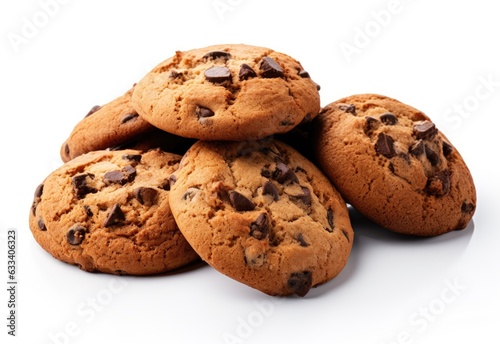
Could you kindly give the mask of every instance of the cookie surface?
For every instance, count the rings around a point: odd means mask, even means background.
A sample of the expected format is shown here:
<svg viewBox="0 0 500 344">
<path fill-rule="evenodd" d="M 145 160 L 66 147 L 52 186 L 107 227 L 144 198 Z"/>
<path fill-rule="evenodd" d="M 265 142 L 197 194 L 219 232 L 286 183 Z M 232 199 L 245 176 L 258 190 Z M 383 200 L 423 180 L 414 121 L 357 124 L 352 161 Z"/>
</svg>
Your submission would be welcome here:
<svg viewBox="0 0 500 344">
<path fill-rule="evenodd" d="M 81 121 L 77 123 L 67 140 L 61 146 L 60 154 L 63 161 L 66 162 L 78 156 L 91 151 L 102 150 L 112 147 L 120 146 L 141 135 L 154 131 L 154 127 L 139 116 L 130 103 L 133 88 L 129 91 L 112 101 L 102 106 L 95 106 L 91 108 L 89 112 Z"/>
<path fill-rule="evenodd" d="M 258 139 L 273 134 L 287 132 L 304 120 L 311 119 L 316 116 L 320 108 L 318 88 L 298 61 L 287 55 L 265 48 L 239 44 L 213 46 L 182 52 L 178 51 L 174 56 L 159 64 L 136 85 L 132 99 L 133 106 L 146 120 L 161 129 L 180 136 L 206 140 L 235 140 Z"/>
<path fill-rule="evenodd" d="M 79 266 L 83 270 L 119 274 L 144 275 L 159 273 L 171 270 L 199 259 L 178 229 L 169 207 L 169 186 L 168 179 L 178 166 L 181 156 L 154 150 L 143 153 L 133 150 L 121 151 L 95 151 L 79 156 L 52 172 L 36 190 L 35 197 L 30 213 L 30 228 L 35 239 L 43 248 L 59 260 Z"/>
<path fill-rule="evenodd" d="M 318 164 L 349 203 L 360 212 L 378 224 L 396 232 L 424 236 L 432 236 L 442 234 L 453 230 L 465 228 L 473 216 L 476 205 L 476 194 L 473 179 L 464 161 L 457 150 L 424 113 L 394 99 L 380 95 L 370 94 L 361 94 L 344 98 L 330 104 L 323 109 L 313 123 Z"/>
<path fill-rule="evenodd" d="M 314 286 L 327 282 L 338 274 L 346 264 L 353 243 L 353 233 L 345 202 L 324 175 L 311 163 L 290 147 L 277 141 L 262 140 L 239 142 L 215 142 L 199 141 L 190 148 L 183 158 L 178 171 L 172 176 L 170 196 L 172 211 L 183 234 L 203 260 L 220 272 L 236 280 L 270 295 L 295 295 L 303 296 Z"/>
</svg>

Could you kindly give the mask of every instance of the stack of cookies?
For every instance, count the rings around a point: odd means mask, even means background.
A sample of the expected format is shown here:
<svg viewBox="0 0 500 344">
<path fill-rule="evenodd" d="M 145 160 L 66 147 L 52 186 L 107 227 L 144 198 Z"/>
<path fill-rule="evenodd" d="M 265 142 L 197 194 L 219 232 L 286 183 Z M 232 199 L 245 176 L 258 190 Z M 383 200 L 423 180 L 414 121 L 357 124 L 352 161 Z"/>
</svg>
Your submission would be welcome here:
<svg viewBox="0 0 500 344">
<path fill-rule="evenodd" d="M 270 295 L 306 295 L 310 288 L 327 282 L 339 274 L 347 262 L 354 239 L 347 204 L 390 231 L 421 236 L 433 236 L 466 227 L 475 212 L 476 198 L 472 177 L 460 154 L 425 114 L 394 99 L 374 94 L 355 95 L 334 102 L 321 109 L 318 86 L 299 62 L 287 55 L 266 48 L 244 45 L 219 45 L 181 52 L 161 63 L 123 95 L 103 106 L 95 106 L 75 127 L 61 147 L 62 166 L 50 174 L 36 190 L 30 213 L 30 227 L 36 241 L 56 258 L 85 270 L 116 274 L 147 275 L 169 271 L 201 259 L 223 274 Z"/>
</svg>

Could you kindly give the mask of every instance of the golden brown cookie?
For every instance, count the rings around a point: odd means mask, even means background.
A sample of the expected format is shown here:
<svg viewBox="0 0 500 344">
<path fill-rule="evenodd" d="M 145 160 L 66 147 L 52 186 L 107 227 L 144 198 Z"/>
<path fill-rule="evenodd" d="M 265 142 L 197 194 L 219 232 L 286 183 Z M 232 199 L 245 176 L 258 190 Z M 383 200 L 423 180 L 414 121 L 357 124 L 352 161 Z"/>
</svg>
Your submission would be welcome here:
<svg viewBox="0 0 500 344">
<path fill-rule="evenodd" d="M 344 98 L 330 104 L 323 109 L 313 123 L 317 160 L 325 173 L 351 205 L 363 214 L 380 225 L 396 232 L 424 236 L 432 236 L 442 234 L 453 230 L 465 228 L 473 216 L 476 206 L 476 194 L 473 179 L 464 161 L 457 150 L 445 136 L 439 131 L 429 117 L 417 109 L 385 96 L 372 94 L 361 94 Z"/>
<path fill-rule="evenodd" d="M 328 180 L 315 166 L 290 147 L 276 140 L 236 142 L 217 142 L 199 141 L 190 148 L 183 158 L 178 171 L 171 178 L 170 200 L 172 211 L 182 233 L 202 259 L 222 273 L 236 280 L 270 295 L 306 295 L 311 287 L 327 282 L 339 274 L 347 262 L 353 242 L 353 234 L 345 202 Z"/>
<path fill-rule="evenodd" d="M 134 107 L 142 117 L 157 127 L 166 131 L 180 136 L 208 140 L 235 140 L 258 139 L 273 134 L 287 132 L 305 120 L 309 120 L 316 116 L 320 108 L 318 87 L 303 68 L 300 63 L 291 57 L 267 48 L 238 44 L 226 44 L 180 52 L 158 65 L 137 84 L 133 93 L 132 102 Z"/>
<path fill-rule="evenodd" d="M 171 213 L 169 203 L 169 177 L 177 168 L 181 157 L 158 150 L 152 150 L 145 153 L 134 150 L 121 151 L 95 151 L 79 156 L 52 172 L 36 190 L 35 197 L 30 213 L 30 228 L 35 239 L 45 250 L 61 261 L 76 265 L 87 271 L 98 271 L 115 274 L 147 275 L 169 271 L 199 259 L 179 230 Z"/>
</svg>

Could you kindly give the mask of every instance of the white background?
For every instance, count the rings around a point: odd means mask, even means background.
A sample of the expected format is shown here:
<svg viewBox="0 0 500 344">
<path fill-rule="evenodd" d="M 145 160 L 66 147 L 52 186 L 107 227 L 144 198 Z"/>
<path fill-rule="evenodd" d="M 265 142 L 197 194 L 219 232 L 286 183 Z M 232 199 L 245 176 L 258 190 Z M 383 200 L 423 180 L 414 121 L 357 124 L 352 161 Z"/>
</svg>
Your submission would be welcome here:
<svg viewBox="0 0 500 344">
<path fill-rule="evenodd" d="M 500 303 L 498 173 L 493 165 L 498 156 L 496 145 L 500 123 L 500 62 L 498 9 L 491 0 L 457 1 L 406 0 L 320 1 L 222 0 L 170 1 L 25 0 L 0 2 L 0 97 L 2 117 L 0 125 L 1 156 L 0 203 L 0 343 L 100 343 L 107 339 L 117 343 L 376 343 L 443 343 L 500 342 L 499 315 Z M 332 281 L 311 291 L 305 298 L 273 298 L 237 283 L 203 264 L 187 271 L 152 277 L 122 277 L 87 273 L 52 258 L 35 243 L 28 228 L 28 213 L 36 186 L 61 163 L 58 150 L 72 129 L 93 105 L 106 103 L 125 91 L 158 63 L 176 52 L 221 43 L 244 43 L 269 47 L 297 58 L 321 87 L 322 105 L 351 94 L 368 92 L 389 95 L 426 112 L 460 151 L 474 176 L 479 199 L 475 218 L 466 230 L 426 239 L 416 239 L 390 233 L 353 214 L 352 220 L 356 235 L 352 256 L 343 272 Z M 8 336 L 7 251 L 6 230 L 17 230 L 17 337 Z"/>
</svg>

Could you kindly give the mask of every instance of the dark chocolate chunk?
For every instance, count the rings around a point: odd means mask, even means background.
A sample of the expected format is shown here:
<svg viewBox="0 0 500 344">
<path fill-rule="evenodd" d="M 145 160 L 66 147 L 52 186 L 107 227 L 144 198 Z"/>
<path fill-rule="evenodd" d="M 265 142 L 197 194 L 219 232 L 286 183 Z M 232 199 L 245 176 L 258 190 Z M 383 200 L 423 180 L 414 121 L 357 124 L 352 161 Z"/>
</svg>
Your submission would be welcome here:
<svg viewBox="0 0 500 344">
<path fill-rule="evenodd" d="M 300 77 L 305 78 L 310 78 L 310 74 L 308 72 L 304 70 L 300 70 L 298 74 Z"/>
<path fill-rule="evenodd" d="M 394 141 L 391 136 L 388 135 L 384 133 L 380 133 L 378 136 L 378 139 L 375 145 L 375 149 L 377 153 L 382 155 L 388 158 L 393 158 L 396 154 L 396 152 L 394 146 Z"/>
<path fill-rule="evenodd" d="M 43 218 L 39 218 L 37 223 L 40 230 L 42 231 L 46 231 L 47 229 L 44 221 Z"/>
<path fill-rule="evenodd" d="M 257 73 L 247 64 L 242 64 L 239 73 L 239 80 L 246 80 L 257 76 Z"/>
<path fill-rule="evenodd" d="M 279 192 L 276 186 L 270 181 L 266 181 L 263 186 L 262 193 L 264 195 L 271 195 L 274 201 L 278 201 L 279 199 Z"/>
<path fill-rule="evenodd" d="M 136 113 L 126 114 L 122 119 L 121 122 L 123 124 L 137 118 L 139 115 Z"/>
<path fill-rule="evenodd" d="M 183 200 L 187 200 L 191 201 L 199 191 L 199 188 L 195 187 L 191 187 L 187 189 L 187 190 L 184 194 L 182 198 Z"/>
<path fill-rule="evenodd" d="M 453 146 L 449 143 L 445 141 L 443 141 L 443 148 L 442 150 L 445 157 L 448 158 L 451 154 L 453 151 Z"/>
<path fill-rule="evenodd" d="M 462 204 L 461 209 L 462 213 L 467 214 L 471 214 L 475 209 L 475 204 L 464 201 Z"/>
<path fill-rule="evenodd" d="M 207 108 L 199 106 L 197 106 L 195 112 L 199 120 L 201 118 L 206 118 L 211 117 L 215 115 L 213 111 Z"/>
<path fill-rule="evenodd" d="M 298 237 L 297 235 L 297 241 L 299 242 L 300 246 L 304 247 L 308 247 L 309 245 L 305 240 L 302 233 L 299 233 Z"/>
<path fill-rule="evenodd" d="M 228 61 L 231 57 L 230 53 L 223 51 L 213 51 L 208 53 L 203 56 L 203 59 L 207 60 L 209 59 L 213 59 L 222 58 L 227 61 L 227 59 Z"/>
<path fill-rule="evenodd" d="M 83 227 L 78 225 L 75 225 L 69 229 L 66 236 L 69 243 L 69 244 L 74 245 L 80 245 L 83 241 L 85 237 L 86 231 L 87 230 Z"/>
<path fill-rule="evenodd" d="M 438 172 L 427 180 L 426 190 L 429 195 L 438 196 L 443 196 L 449 193 L 451 188 L 450 171 L 448 170 L 443 170 Z"/>
<path fill-rule="evenodd" d="M 410 147 L 409 153 L 415 156 L 419 156 L 423 154 L 425 151 L 425 145 L 423 141 L 421 140 L 418 141 Z"/>
<path fill-rule="evenodd" d="M 373 130 L 377 129 L 380 123 L 380 121 L 373 117 L 369 116 L 368 115 L 365 119 L 364 130 L 367 135 Z"/>
<path fill-rule="evenodd" d="M 397 124 L 398 120 L 396 116 L 394 114 L 390 113 L 386 113 L 382 115 L 381 114 L 380 119 L 384 124 L 389 125 L 393 125 Z"/>
<path fill-rule="evenodd" d="M 312 286 L 312 272 L 308 271 L 304 271 L 302 272 L 292 273 L 287 283 L 288 288 L 295 294 L 301 297 L 305 296 L 308 293 Z"/>
<path fill-rule="evenodd" d="M 356 109 L 355 105 L 351 104 L 341 104 L 337 107 L 341 110 L 345 112 L 350 113 L 354 115 L 356 115 Z"/>
<path fill-rule="evenodd" d="M 91 206 L 85 205 L 83 207 L 87 216 L 88 217 L 92 217 L 94 215 L 90 207 Z"/>
<path fill-rule="evenodd" d="M 255 238 L 259 240 L 261 240 L 267 237 L 269 233 L 270 227 L 270 223 L 268 215 L 265 213 L 261 213 L 263 214 L 260 214 L 256 221 L 251 223 L 250 228 L 250 235 Z"/>
<path fill-rule="evenodd" d="M 215 66 L 206 70 L 204 74 L 207 80 L 213 83 L 222 83 L 226 81 L 231 81 L 232 79 L 230 70 L 226 67 L 220 66 Z"/>
<path fill-rule="evenodd" d="M 289 182 L 292 183 L 296 182 L 298 183 L 299 181 L 295 173 L 290 169 L 283 163 L 279 162 L 276 164 L 276 168 L 272 175 L 273 179 L 277 180 L 280 184 L 285 184 Z"/>
<path fill-rule="evenodd" d="M 138 154 L 127 154 L 122 156 L 122 159 L 138 163 L 141 161 L 142 157 L 142 155 Z"/>
<path fill-rule="evenodd" d="M 431 122 L 427 120 L 423 122 L 414 126 L 413 130 L 414 134 L 417 139 L 430 139 L 436 135 L 438 131 L 434 123 Z"/>
<path fill-rule="evenodd" d="M 284 75 L 283 69 L 281 67 L 275 60 L 270 57 L 266 56 L 262 60 L 260 67 L 262 77 L 267 78 L 276 78 L 283 77 Z"/>
<path fill-rule="evenodd" d="M 430 148 L 429 147 L 428 145 L 425 145 L 425 151 L 427 159 L 428 159 L 432 166 L 435 166 L 439 164 L 440 160 L 440 159 L 439 155 Z"/>
<path fill-rule="evenodd" d="M 98 191 L 94 188 L 88 185 L 88 179 L 92 179 L 95 177 L 93 174 L 87 173 L 83 173 L 85 174 L 80 174 L 73 177 L 72 180 L 72 186 L 75 193 L 78 199 L 82 199 L 83 198 L 88 194 L 97 192 Z"/>
<path fill-rule="evenodd" d="M 114 183 L 123 185 L 127 183 L 127 182 L 131 182 L 135 177 L 136 176 L 136 172 L 135 168 L 130 165 L 128 165 L 124 167 L 122 171 L 111 171 L 104 174 L 103 180 L 107 185 L 112 184 Z"/>
<path fill-rule="evenodd" d="M 170 75 L 169 76 L 170 79 L 176 79 L 180 77 L 181 75 L 182 77 L 182 71 L 181 73 L 176 71 L 172 71 Z"/>
<path fill-rule="evenodd" d="M 148 187 L 139 187 L 134 190 L 134 194 L 136 198 L 142 205 L 151 206 L 157 203 L 158 193 L 156 189 Z"/>
<path fill-rule="evenodd" d="M 243 195 L 233 190 L 229 192 L 229 198 L 232 205 L 237 211 L 250 211 L 255 209 L 255 207 L 254 203 Z"/>
<path fill-rule="evenodd" d="M 86 117 L 90 116 L 91 115 L 97 111 L 102 107 L 98 105 L 94 105 L 96 106 L 93 106 L 90 110 L 85 116 Z"/>
<path fill-rule="evenodd" d="M 34 197 L 38 198 L 42 196 L 43 192 L 44 184 L 42 183 L 40 184 L 39 184 L 35 190 Z"/>
<path fill-rule="evenodd" d="M 125 220 L 125 215 L 118 204 L 115 204 L 111 209 L 108 214 L 104 222 L 104 227 L 109 227 L 113 225 L 118 225 L 124 222 Z"/>
<path fill-rule="evenodd" d="M 330 229 L 326 228 L 329 232 L 333 232 L 334 228 L 334 213 L 332 209 L 330 207 L 327 212 L 327 220 L 330 227 Z"/>
<path fill-rule="evenodd" d="M 267 167 L 263 167 L 261 170 L 261 176 L 265 177 L 266 178 L 270 178 L 272 177 L 272 173 L 271 172 Z"/>
<path fill-rule="evenodd" d="M 304 204 L 310 206 L 312 202 L 311 194 L 309 189 L 306 187 L 301 187 L 302 191 L 302 194 L 290 196 L 294 199 L 302 201 Z"/>
<path fill-rule="evenodd" d="M 66 143 L 64 146 L 64 152 L 66 156 L 69 156 L 70 154 L 70 148 L 68 144 Z"/>
</svg>

